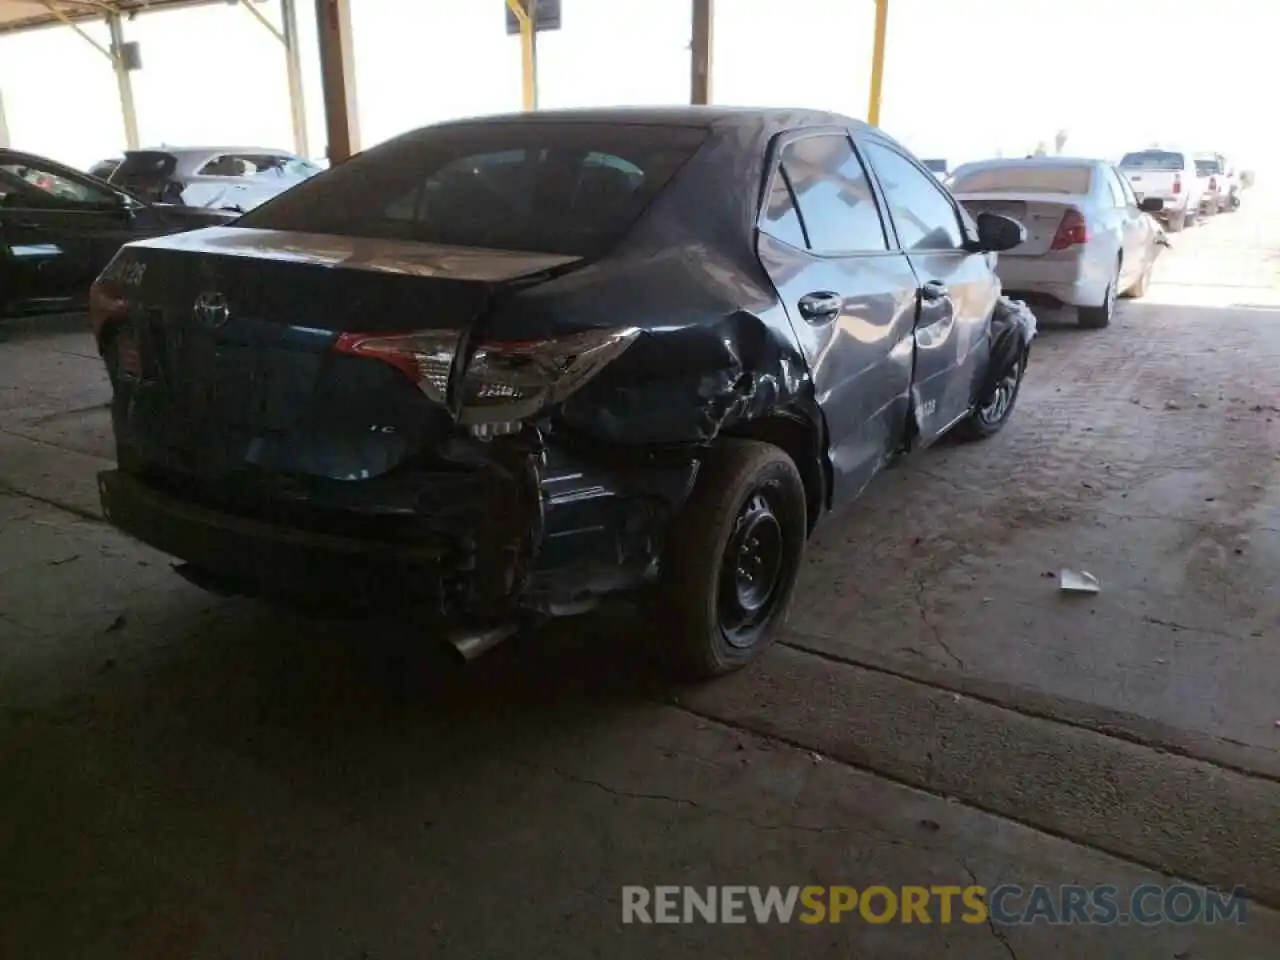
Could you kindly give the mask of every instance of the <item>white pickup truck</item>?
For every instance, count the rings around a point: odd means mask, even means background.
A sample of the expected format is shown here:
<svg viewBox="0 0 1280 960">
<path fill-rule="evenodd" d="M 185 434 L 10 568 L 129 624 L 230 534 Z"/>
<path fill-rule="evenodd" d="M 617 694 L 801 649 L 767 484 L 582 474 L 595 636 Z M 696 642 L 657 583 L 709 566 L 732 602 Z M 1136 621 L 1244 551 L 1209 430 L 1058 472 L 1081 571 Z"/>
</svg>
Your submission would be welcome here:
<svg viewBox="0 0 1280 960">
<path fill-rule="evenodd" d="M 1198 221 L 1206 198 L 1205 193 L 1209 178 L 1200 179 L 1193 155 L 1189 152 L 1154 148 L 1125 154 L 1118 166 L 1130 184 L 1139 202 L 1146 198 L 1158 198 L 1164 202 L 1163 210 L 1157 215 L 1166 225 L 1169 232 L 1176 232 Z"/>
<path fill-rule="evenodd" d="M 1206 212 L 1215 213 L 1239 209 L 1241 184 L 1238 174 L 1228 160 L 1220 153 L 1200 153 L 1195 155 L 1195 161 L 1198 173 L 1202 179 L 1208 178 L 1205 200 L 1203 206 Z"/>
</svg>

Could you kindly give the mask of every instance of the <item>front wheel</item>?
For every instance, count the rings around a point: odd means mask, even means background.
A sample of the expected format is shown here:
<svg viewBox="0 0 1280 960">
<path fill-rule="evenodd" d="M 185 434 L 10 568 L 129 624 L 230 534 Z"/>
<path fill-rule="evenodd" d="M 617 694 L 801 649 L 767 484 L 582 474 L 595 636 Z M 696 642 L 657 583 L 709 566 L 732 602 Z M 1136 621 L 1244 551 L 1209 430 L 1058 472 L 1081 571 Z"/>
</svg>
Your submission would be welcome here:
<svg viewBox="0 0 1280 960">
<path fill-rule="evenodd" d="M 805 547 L 807 520 L 804 487 L 794 461 L 778 447 L 758 441 L 726 440 L 716 444 L 701 467 L 693 493 L 673 522 L 664 557 L 660 594 L 668 627 L 664 638 L 670 666 L 686 679 L 707 679 L 734 671 L 752 661 L 771 643 L 784 622 Z"/>
<path fill-rule="evenodd" d="M 985 439 L 999 432 L 1011 416 L 1019 393 L 1029 354 L 1025 351 L 1022 356 L 1001 379 L 992 395 L 984 405 L 975 409 L 955 427 L 955 433 L 958 438 L 969 441 Z"/>
<path fill-rule="evenodd" d="M 1148 263 L 1139 277 L 1132 287 L 1126 292 L 1124 296 L 1129 299 L 1139 299 L 1145 296 L 1148 292 L 1154 267 L 1153 263 Z"/>
</svg>

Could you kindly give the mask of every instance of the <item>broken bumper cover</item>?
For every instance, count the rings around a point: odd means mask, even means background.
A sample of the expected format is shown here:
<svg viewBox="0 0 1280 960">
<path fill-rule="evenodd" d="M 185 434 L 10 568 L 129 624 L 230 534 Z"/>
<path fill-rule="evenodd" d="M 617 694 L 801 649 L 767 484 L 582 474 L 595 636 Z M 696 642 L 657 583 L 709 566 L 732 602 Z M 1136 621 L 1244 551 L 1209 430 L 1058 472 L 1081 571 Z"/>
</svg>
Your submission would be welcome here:
<svg viewBox="0 0 1280 960">
<path fill-rule="evenodd" d="M 343 523 L 320 529 L 284 518 L 291 514 L 265 505 L 251 514 L 116 469 L 98 475 L 104 516 L 117 528 L 147 544 L 184 561 L 234 592 L 316 598 L 330 604 L 412 606 L 454 618 L 487 619 L 521 611 L 555 615 L 574 612 L 603 596 L 639 587 L 654 574 L 667 523 L 691 490 L 698 462 L 686 456 L 610 470 L 553 451 L 528 477 L 530 496 L 521 498 L 476 476 L 464 498 L 455 482 L 441 489 L 429 477 L 397 487 L 414 489 L 418 512 L 407 511 L 400 502 L 394 514 L 370 518 L 351 510 L 324 512 Z"/>
<path fill-rule="evenodd" d="M 98 474 L 103 514 L 112 525 L 140 541 L 249 592 L 293 594 L 301 587 L 318 598 L 359 597 L 410 586 L 419 592 L 438 585 L 439 571 L 447 553 L 438 545 L 401 545 L 292 528 L 258 519 L 238 516 L 194 503 L 116 469 Z"/>
</svg>

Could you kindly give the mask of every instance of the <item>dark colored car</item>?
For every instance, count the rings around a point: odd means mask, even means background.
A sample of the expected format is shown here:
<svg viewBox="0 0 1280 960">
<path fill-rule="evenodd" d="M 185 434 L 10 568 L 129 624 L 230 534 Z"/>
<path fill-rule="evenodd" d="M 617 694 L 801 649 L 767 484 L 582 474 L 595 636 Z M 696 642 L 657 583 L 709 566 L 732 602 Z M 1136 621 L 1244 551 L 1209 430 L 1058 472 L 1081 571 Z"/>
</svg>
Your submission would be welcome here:
<svg viewBox="0 0 1280 960">
<path fill-rule="evenodd" d="M 216 590 L 296 597 L 314 603 L 337 597 L 418 606 L 457 625 L 454 645 L 470 655 L 535 617 L 576 613 L 616 593 L 655 596 L 655 632 L 679 665 L 701 677 L 740 667 L 770 639 L 784 615 L 809 533 L 820 518 L 849 501 L 899 452 L 929 444 L 954 426 L 979 437 L 998 431 L 1014 404 L 1030 341 L 1025 335 L 992 352 L 999 290 L 993 255 L 1025 236 L 1017 222 L 986 214 L 976 224 L 922 166 L 885 134 L 839 115 L 777 110 L 678 108 L 535 113 L 431 126 L 382 144 L 266 203 L 231 226 L 127 246 L 95 286 L 93 321 L 113 386 L 118 468 L 100 476 L 105 515 L 121 529 L 185 561 L 189 578 Z"/>
<path fill-rule="evenodd" d="M 0 148 L 0 316 L 85 308 L 91 284 L 125 242 L 217 223 L 228 223 L 235 215 L 215 211 L 148 204 L 111 185 L 45 158 Z"/>
</svg>

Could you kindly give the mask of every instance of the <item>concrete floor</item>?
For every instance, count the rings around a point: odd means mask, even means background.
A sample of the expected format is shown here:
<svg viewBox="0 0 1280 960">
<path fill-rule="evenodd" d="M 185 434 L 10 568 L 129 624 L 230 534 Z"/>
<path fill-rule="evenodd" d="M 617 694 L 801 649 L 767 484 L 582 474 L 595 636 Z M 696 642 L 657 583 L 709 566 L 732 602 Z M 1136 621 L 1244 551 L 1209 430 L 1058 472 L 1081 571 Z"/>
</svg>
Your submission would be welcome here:
<svg viewBox="0 0 1280 960">
<path fill-rule="evenodd" d="M 1046 316 L 1016 415 L 1005 433 L 983 445 L 942 444 L 878 479 L 861 502 L 813 541 L 786 642 L 746 673 L 696 690 L 666 687 L 650 667 L 643 627 L 600 618 L 514 643 L 461 672 L 395 625 L 308 620 L 203 594 L 171 573 L 167 559 L 116 534 L 98 519 L 94 473 L 110 461 L 103 374 L 79 321 L 12 324 L 0 338 L 0 956 L 127 958 L 749 957 L 1177 958 L 1274 958 L 1280 921 L 1280 591 L 1280 228 L 1260 197 L 1176 239 L 1146 300 L 1126 303 L 1112 329 L 1081 332 L 1067 316 Z M 1251 891 L 1248 923 L 1210 926 L 869 925 L 622 926 L 623 884 L 1113 884 L 1121 888 L 1173 878 Z M 1050 573 L 1084 567 L 1103 581 L 1098 597 L 1064 598 Z"/>
</svg>

